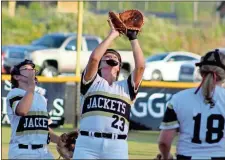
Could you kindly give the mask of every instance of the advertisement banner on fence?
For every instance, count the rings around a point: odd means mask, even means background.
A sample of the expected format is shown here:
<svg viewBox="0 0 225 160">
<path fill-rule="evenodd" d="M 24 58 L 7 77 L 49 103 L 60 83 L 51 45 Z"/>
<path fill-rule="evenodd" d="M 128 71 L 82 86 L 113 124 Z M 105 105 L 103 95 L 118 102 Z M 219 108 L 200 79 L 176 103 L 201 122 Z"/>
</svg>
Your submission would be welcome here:
<svg viewBox="0 0 225 160">
<path fill-rule="evenodd" d="M 171 99 L 172 95 L 183 89 L 167 88 L 159 88 L 141 87 L 139 90 L 136 101 L 134 105 L 131 109 L 131 113 L 130 118 L 131 121 L 130 126 L 131 124 L 130 129 L 143 130 L 159 130 L 159 126 L 163 118 L 166 107 L 166 105 L 167 101 Z"/>
<path fill-rule="evenodd" d="M 64 83 L 39 83 L 37 87 L 34 89 L 44 95 L 47 100 L 47 108 L 49 112 L 49 114 L 53 122 L 51 126 L 56 127 L 64 124 L 64 114 L 65 94 L 65 88 L 66 84 Z M 6 80 L 2 81 L 1 82 L 1 110 L 2 112 L 1 121 L 3 125 L 6 124 L 10 124 L 9 118 L 7 114 L 7 109 L 6 98 L 8 93 L 11 89 L 11 85 L 10 81 Z"/>
<path fill-rule="evenodd" d="M 179 88 L 181 87 L 175 88 L 176 84 L 173 84 L 173 88 L 170 87 L 168 88 L 158 86 L 156 87 L 150 86 L 152 87 L 144 86 L 140 87 L 139 92 L 137 96 L 136 102 L 134 104 L 131 109 L 130 118 L 131 122 L 130 125 L 130 129 L 141 130 L 158 130 L 161 122 L 163 118 L 166 107 L 167 101 L 171 99 L 172 95 L 186 88 Z M 75 96 L 66 87 L 67 84 L 64 82 L 56 83 L 52 83 L 40 82 L 37 89 L 43 92 L 48 101 L 48 110 L 51 118 L 53 122 L 54 127 L 58 127 L 59 125 L 63 125 L 66 118 L 68 119 L 66 123 L 74 123 L 71 118 L 66 117 L 75 116 L 75 114 L 72 106 L 75 106 L 75 102 L 70 100 Z M 11 83 L 6 80 L 2 80 L 2 99 L 1 103 L 2 107 L 2 124 L 10 124 L 7 114 L 6 97 L 8 93 L 11 89 Z M 75 91 L 75 85 L 71 86 Z M 71 93 L 65 93 L 69 91 Z"/>
</svg>

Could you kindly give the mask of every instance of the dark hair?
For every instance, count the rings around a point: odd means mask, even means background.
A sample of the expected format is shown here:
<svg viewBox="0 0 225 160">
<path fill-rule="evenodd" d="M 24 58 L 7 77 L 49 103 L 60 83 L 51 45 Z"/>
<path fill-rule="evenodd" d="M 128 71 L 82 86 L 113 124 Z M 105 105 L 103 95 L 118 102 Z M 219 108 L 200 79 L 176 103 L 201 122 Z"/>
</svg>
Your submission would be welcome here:
<svg viewBox="0 0 225 160">
<path fill-rule="evenodd" d="M 122 61 L 120 54 L 116 51 L 117 50 L 112 49 L 107 49 L 103 56 L 109 53 L 116 55 L 121 65 Z"/>
<path fill-rule="evenodd" d="M 118 59 L 120 64 L 119 64 L 121 68 L 122 60 L 120 55 L 116 50 L 112 49 L 107 49 L 103 56 L 102 57 L 107 54 L 109 53 L 112 54 L 116 55 Z M 101 77 L 101 71 L 102 70 L 98 69 L 98 73 Z M 100 61 L 98 67 L 99 68 L 100 68 L 101 60 Z M 119 75 L 120 70 L 117 75 L 117 79 Z"/>
<path fill-rule="evenodd" d="M 14 66 L 11 70 L 10 75 L 11 73 L 11 78 L 12 88 L 18 88 L 19 86 L 18 82 L 14 77 L 14 75 L 20 75 L 20 68 L 25 65 L 31 65 L 33 69 L 34 67 L 35 69 L 35 64 L 30 60 L 25 59 L 25 60 Z"/>
</svg>

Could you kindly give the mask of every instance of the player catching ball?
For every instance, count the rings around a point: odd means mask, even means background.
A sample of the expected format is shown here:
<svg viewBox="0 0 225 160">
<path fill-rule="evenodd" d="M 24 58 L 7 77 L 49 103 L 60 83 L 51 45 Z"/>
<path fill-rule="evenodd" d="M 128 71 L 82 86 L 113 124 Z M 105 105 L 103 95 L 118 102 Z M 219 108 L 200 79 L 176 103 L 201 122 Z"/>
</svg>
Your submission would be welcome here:
<svg viewBox="0 0 225 160">
<path fill-rule="evenodd" d="M 9 159 L 55 159 L 49 151 L 47 146 L 50 141 L 54 143 L 60 143 L 60 139 L 49 127 L 49 116 L 47 110 L 47 102 L 45 98 L 39 93 L 35 91 L 36 82 L 37 82 L 35 66 L 31 60 L 26 60 L 14 66 L 11 72 L 11 76 L 12 90 L 8 93 L 7 98 L 7 105 L 8 115 L 10 120 L 11 126 L 11 136 L 8 155 Z"/>
<path fill-rule="evenodd" d="M 202 77 L 202 81 L 199 87 L 185 90 L 174 95 L 168 103 L 163 121 L 160 127 L 162 130 L 159 139 L 159 147 L 162 159 L 170 159 L 170 151 L 171 145 L 176 133 L 176 131 L 179 127 L 179 135 L 176 150 L 177 148 L 177 159 L 187 160 L 196 159 L 225 159 L 225 89 L 221 86 L 225 79 L 225 54 L 217 49 L 208 53 L 202 57 L 200 63 L 195 64 L 200 67 L 200 73 Z"/>
<path fill-rule="evenodd" d="M 76 141 L 76 145 L 73 157 L 73 159 L 128 159 L 128 148 L 127 139 L 129 127 L 129 119 L 131 106 L 133 103 L 138 92 L 138 89 L 141 82 L 145 66 L 145 62 L 142 50 L 137 39 L 137 31 L 133 30 L 128 30 L 126 35 L 129 39 L 133 51 L 133 55 L 135 63 L 135 69 L 127 79 L 121 81 L 117 81 L 118 76 L 121 68 L 122 61 L 120 55 L 116 50 L 108 49 L 112 43 L 120 34 L 114 27 L 110 19 L 109 23 L 111 27 L 111 31 L 101 44 L 94 50 L 89 59 L 88 65 L 87 65 L 85 70 L 82 74 L 81 85 L 81 94 L 82 98 L 81 105 L 81 109 L 82 113 L 80 122 L 79 135 Z"/>
</svg>

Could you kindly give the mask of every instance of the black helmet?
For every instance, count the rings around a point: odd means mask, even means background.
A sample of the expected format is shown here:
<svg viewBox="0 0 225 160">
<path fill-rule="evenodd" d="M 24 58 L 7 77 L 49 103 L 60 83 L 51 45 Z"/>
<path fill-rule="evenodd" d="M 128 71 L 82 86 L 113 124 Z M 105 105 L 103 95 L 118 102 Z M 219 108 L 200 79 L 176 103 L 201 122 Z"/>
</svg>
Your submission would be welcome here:
<svg viewBox="0 0 225 160">
<path fill-rule="evenodd" d="M 202 58 L 201 62 L 197 63 L 196 62 L 196 66 L 199 66 L 200 67 L 204 65 L 212 65 L 217 66 L 225 70 L 225 65 L 223 64 L 222 63 L 220 59 L 219 53 L 220 53 L 219 49 L 215 49 L 215 51 L 211 51 L 209 52 L 203 57 Z M 211 55 L 213 55 L 215 59 L 213 60 L 208 60 Z"/>
<path fill-rule="evenodd" d="M 30 60 L 25 59 L 25 60 L 14 66 L 11 70 L 10 75 L 11 73 L 11 78 L 12 88 L 17 88 L 18 86 L 18 81 L 12 76 L 16 75 L 20 75 L 20 68 L 25 65 L 31 65 L 33 69 L 35 68 L 35 64 Z M 35 77 L 36 82 L 37 82 L 37 78 Z"/>
</svg>

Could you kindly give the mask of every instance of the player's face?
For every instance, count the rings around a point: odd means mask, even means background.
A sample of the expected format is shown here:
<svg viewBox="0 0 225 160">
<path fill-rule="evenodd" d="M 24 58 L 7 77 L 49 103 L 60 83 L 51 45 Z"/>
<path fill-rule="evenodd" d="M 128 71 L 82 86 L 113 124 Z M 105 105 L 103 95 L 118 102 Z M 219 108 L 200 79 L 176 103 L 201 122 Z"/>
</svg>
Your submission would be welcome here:
<svg viewBox="0 0 225 160">
<path fill-rule="evenodd" d="M 31 65 L 23 65 L 25 66 L 21 66 L 19 70 L 20 70 L 20 75 L 18 76 L 20 81 L 27 82 L 27 78 L 25 77 L 28 77 L 29 72 L 34 72 L 35 74 L 36 70 L 34 69 L 33 68 Z"/>
<path fill-rule="evenodd" d="M 105 77 L 103 76 L 109 76 L 109 74 L 113 76 L 113 78 L 116 78 L 117 76 L 118 71 L 119 73 L 120 67 L 120 63 L 118 57 L 116 55 L 109 53 L 108 53 L 104 55 L 101 61 L 101 65 L 100 66 L 103 78 Z M 106 60 L 110 60 L 108 59 L 112 59 L 117 62 L 118 62 L 118 65 L 114 66 L 111 66 L 106 63 Z"/>
<path fill-rule="evenodd" d="M 104 55 L 102 59 L 105 63 L 104 59 L 105 60 L 107 60 L 112 59 L 118 62 L 119 62 L 118 57 L 114 54 L 108 53 Z"/>
</svg>

